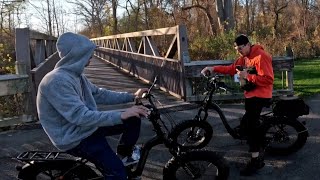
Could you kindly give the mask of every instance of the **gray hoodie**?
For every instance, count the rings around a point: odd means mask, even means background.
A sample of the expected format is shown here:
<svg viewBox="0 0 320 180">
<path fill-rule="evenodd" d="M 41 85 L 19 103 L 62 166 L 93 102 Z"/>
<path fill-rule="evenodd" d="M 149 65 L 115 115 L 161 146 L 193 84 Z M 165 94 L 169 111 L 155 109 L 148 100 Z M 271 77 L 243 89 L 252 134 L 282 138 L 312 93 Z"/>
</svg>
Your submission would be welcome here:
<svg viewBox="0 0 320 180">
<path fill-rule="evenodd" d="M 83 73 L 85 67 L 88 63 L 96 47 L 87 37 L 69 32 L 59 36 L 57 43 L 57 49 L 59 53 L 60 59 L 53 70 L 44 77 L 39 85 L 37 97 L 37 109 L 40 122 L 44 130 L 52 142 L 54 146 L 63 151 L 71 149 L 79 144 L 81 140 L 89 136 L 101 126 L 110 126 L 122 124 L 119 111 L 97 111 L 97 104 L 115 104 L 132 102 L 134 98 L 133 94 L 122 92 L 118 92 L 107 90 L 103 88 L 99 88 L 90 82 Z"/>
</svg>

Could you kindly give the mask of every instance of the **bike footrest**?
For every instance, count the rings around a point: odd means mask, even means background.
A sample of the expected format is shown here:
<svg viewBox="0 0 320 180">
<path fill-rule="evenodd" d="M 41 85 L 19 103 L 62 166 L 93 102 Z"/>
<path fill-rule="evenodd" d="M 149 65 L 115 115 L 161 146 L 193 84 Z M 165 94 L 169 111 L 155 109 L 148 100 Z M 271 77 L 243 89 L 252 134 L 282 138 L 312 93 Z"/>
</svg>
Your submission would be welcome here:
<svg viewBox="0 0 320 180">
<path fill-rule="evenodd" d="M 42 161 L 59 160 L 74 159 L 76 158 L 72 156 L 67 153 L 63 152 L 56 152 L 38 151 L 27 151 L 20 153 L 17 157 L 17 159 L 23 161 Z"/>
</svg>

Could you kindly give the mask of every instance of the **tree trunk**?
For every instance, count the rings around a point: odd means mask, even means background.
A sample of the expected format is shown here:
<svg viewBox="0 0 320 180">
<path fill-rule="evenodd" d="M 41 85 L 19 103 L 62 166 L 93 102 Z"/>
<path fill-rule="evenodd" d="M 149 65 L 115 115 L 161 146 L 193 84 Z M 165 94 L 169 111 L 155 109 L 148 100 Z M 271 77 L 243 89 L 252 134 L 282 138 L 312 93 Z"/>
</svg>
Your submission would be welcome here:
<svg viewBox="0 0 320 180">
<path fill-rule="evenodd" d="M 117 7 L 118 3 L 117 0 L 112 0 L 112 9 L 113 15 L 112 13 L 113 19 L 113 34 L 117 34 L 118 32 L 118 26 L 117 11 Z"/>
<path fill-rule="evenodd" d="M 60 36 L 60 32 L 58 31 L 60 31 L 59 26 L 57 15 L 55 5 L 55 0 L 53 0 L 53 6 L 52 4 L 53 9 L 53 13 L 54 19 L 56 23 L 56 26 L 57 36 Z"/>
<path fill-rule="evenodd" d="M 216 3 L 216 11 L 218 15 L 218 19 L 219 27 L 222 32 L 227 31 L 228 31 L 234 28 L 234 18 L 233 9 L 232 0 L 217 0 Z"/>
<path fill-rule="evenodd" d="M 246 2 L 246 8 L 245 6 L 246 10 L 246 33 L 250 32 L 250 11 L 249 0 L 244 1 Z"/>
<path fill-rule="evenodd" d="M 52 36 L 53 35 L 52 30 L 52 24 L 51 13 L 50 4 L 49 0 L 47 0 L 47 4 L 48 18 L 48 25 L 49 35 Z"/>
</svg>

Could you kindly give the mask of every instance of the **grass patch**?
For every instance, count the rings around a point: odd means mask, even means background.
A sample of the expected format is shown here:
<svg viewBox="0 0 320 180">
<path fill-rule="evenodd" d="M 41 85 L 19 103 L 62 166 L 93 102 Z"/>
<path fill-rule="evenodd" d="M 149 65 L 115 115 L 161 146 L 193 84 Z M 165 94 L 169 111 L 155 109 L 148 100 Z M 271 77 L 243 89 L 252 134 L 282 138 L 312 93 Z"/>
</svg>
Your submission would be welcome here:
<svg viewBox="0 0 320 180">
<path fill-rule="evenodd" d="M 294 64 L 293 73 L 294 84 L 293 85 L 295 95 L 302 97 L 306 97 L 311 96 L 315 94 L 320 94 L 320 59 L 318 58 L 316 59 L 303 59 L 295 60 Z M 282 87 L 281 72 L 275 72 L 274 88 L 275 90 L 280 89 L 282 89 Z"/>
<path fill-rule="evenodd" d="M 294 83 L 294 88 L 295 94 L 299 95 L 300 96 L 308 96 L 320 93 L 320 59 L 318 58 L 316 59 L 310 59 L 306 60 L 306 59 L 297 60 L 295 61 L 295 65 L 293 69 Z"/>
</svg>

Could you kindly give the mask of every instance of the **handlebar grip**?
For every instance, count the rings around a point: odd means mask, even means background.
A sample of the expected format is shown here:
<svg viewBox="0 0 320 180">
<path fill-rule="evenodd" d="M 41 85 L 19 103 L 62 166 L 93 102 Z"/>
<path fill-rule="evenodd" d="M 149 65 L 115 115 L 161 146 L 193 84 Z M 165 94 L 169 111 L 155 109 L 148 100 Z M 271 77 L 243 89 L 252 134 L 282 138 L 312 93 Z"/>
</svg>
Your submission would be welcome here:
<svg viewBox="0 0 320 180">
<path fill-rule="evenodd" d="M 229 91 L 233 91 L 235 89 L 227 85 L 223 82 L 219 82 L 218 86 L 221 88 L 222 88 Z"/>
</svg>

